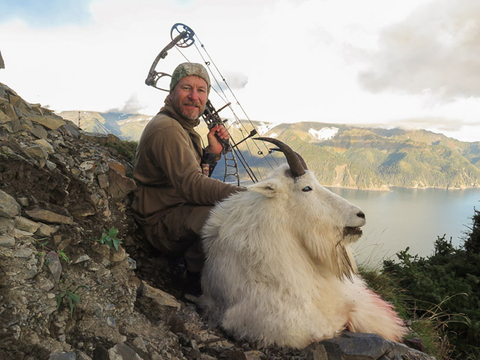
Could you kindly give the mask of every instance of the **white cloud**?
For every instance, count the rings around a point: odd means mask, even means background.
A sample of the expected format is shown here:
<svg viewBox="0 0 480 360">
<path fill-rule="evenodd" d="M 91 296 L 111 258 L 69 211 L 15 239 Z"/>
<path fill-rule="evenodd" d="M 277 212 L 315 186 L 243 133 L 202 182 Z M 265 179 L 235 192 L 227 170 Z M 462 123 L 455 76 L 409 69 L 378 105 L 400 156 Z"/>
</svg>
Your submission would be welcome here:
<svg viewBox="0 0 480 360">
<path fill-rule="evenodd" d="M 473 0 L 459 0 L 454 2 L 447 0 L 439 0 L 419 8 L 410 16 L 403 21 L 390 26 L 380 34 L 380 49 L 369 57 L 368 68 L 360 73 L 360 80 L 365 87 L 374 92 L 389 90 L 421 95 L 430 95 L 439 101 L 454 101 L 458 98 L 480 97 L 480 44 L 478 40 L 480 36 L 480 2 Z"/>
</svg>

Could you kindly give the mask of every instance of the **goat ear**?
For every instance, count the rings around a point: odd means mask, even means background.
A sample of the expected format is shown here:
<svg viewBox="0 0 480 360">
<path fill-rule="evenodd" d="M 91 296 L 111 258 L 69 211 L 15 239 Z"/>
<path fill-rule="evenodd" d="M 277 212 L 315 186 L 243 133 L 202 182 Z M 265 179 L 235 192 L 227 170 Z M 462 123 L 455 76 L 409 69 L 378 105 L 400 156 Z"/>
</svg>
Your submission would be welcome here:
<svg viewBox="0 0 480 360">
<path fill-rule="evenodd" d="M 277 195 L 280 191 L 282 184 L 279 180 L 275 179 L 270 179 L 270 180 L 259 182 L 261 183 L 256 183 L 248 187 L 249 191 L 254 191 L 262 194 L 267 197 L 273 197 Z"/>
</svg>

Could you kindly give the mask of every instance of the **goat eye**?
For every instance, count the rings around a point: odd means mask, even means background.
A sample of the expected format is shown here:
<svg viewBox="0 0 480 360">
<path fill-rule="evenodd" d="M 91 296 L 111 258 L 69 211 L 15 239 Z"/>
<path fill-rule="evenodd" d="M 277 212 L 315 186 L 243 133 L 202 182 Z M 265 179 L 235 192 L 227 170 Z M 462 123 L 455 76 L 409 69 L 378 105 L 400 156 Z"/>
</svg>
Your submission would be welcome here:
<svg viewBox="0 0 480 360">
<path fill-rule="evenodd" d="M 312 191 L 312 188 L 309 186 L 305 186 L 302 190 L 303 192 L 307 192 Z"/>
</svg>

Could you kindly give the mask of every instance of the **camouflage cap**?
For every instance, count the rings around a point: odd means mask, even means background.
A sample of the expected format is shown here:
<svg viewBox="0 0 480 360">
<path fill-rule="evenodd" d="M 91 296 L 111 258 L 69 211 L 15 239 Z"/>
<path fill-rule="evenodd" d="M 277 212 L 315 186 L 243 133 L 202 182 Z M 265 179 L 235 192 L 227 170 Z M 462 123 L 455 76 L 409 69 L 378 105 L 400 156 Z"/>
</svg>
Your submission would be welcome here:
<svg viewBox="0 0 480 360">
<path fill-rule="evenodd" d="M 170 93 L 171 93 L 180 80 L 184 77 L 194 75 L 199 77 L 206 81 L 208 88 L 208 93 L 210 89 L 210 79 L 207 71 L 203 65 L 196 63 L 183 63 L 178 65 L 174 71 L 171 78 L 170 87 Z"/>
</svg>

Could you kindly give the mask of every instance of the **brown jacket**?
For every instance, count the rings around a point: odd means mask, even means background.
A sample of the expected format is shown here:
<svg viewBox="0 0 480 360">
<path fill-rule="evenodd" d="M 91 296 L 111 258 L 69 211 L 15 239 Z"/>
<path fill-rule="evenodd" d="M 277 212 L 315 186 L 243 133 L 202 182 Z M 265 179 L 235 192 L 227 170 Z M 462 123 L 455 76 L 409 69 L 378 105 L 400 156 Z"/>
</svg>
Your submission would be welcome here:
<svg viewBox="0 0 480 360">
<path fill-rule="evenodd" d="M 166 105 L 160 111 L 147 125 L 142 134 L 138 145 L 134 170 L 134 178 L 137 183 L 137 188 L 134 192 L 134 198 L 132 206 L 136 219 L 143 225 L 153 225 L 173 207 L 181 204 L 212 205 L 226 198 L 230 195 L 245 189 L 203 175 L 200 164 L 202 150 L 200 136 L 193 128 L 199 124 L 198 120 L 193 123 L 182 118 L 174 111 L 167 96 Z"/>
</svg>

